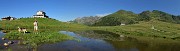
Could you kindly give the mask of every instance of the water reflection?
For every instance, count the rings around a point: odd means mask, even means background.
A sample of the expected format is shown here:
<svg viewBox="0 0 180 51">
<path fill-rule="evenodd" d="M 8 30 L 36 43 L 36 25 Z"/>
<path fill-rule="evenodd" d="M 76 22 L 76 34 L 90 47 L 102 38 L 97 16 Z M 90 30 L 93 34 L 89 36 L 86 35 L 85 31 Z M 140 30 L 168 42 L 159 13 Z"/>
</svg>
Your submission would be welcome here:
<svg viewBox="0 0 180 51">
<path fill-rule="evenodd" d="M 49 51 L 50 50 L 54 50 L 59 51 L 57 50 L 68 51 L 115 51 L 111 44 L 108 43 L 100 39 L 87 38 L 80 35 L 81 34 L 76 34 L 73 32 L 61 31 L 61 33 L 67 34 L 72 36 L 78 39 L 78 41 L 76 40 L 72 40 L 59 43 L 55 44 L 47 44 L 40 47 L 39 48 L 38 50 Z M 49 49 L 44 49 L 47 48 Z"/>
<path fill-rule="evenodd" d="M 0 49 L 4 49 L 6 47 L 2 46 L 5 42 L 8 42 L 6 40 L 2 40 L 1 38 L 5 35 L 4 33 L 0 31 L 0 45 Z"/>
<path fill-rule="evenodd" d="M 178 43 L 158 43 L 149 41 L 148 43 L 146 42 L 140 41 L 134 38 L 128 37 L 121 37 L 120 35 L 109 32 L 102 31 L 96 30 L 92 30 L 94 31 L 85 31 L 75 32 L 71 32 L 61 31 L 61 32 L 75 37 L 80 38 L 81 41 L 80 41 L 79 45 L 75 44 L 78 45 L 76 46 L 83 45 L 83 43 L 81 42 L 87 41 L 90 39 L 92 39 L 89 42 L 95 42 L 93 43 L 89 43 L 90 44 L 87 46 L 91 46 L 90 47 L 86 47 L 92 50 L 94 47 L 96 47 L 96 49 L 104 49 L 112 51 L 176 51 L 180 50 L 179 47 L 180 49 L 180 44 Z M 112 47 L 110 48 L 99 48 L 101 47 Z M 98 43 L 102 45 L 99 46 L 96 46 Z M 68 43 L 74 43 L 72 42 L 65 42 Z M 108 45 L 106 46 L 101 46 L 103 45 Z M 82 48 L 77 48 L 80 49 L 84 49 Z M 97 50 L 93 50 L 94 51 L 99 51 Z M 70 45 L 73 46 L 73 45 L 74 44 Z M 87 44 L 88 42 L 86 42 Z M 93 45 L 93 48 L 92 47 Z"/>
<path fill-rule="evenodd" d="M 15 44 L 12 45 L 8 48 L 0 47 L 0 50 L 7 51 L 9 49 L 15 51 L 31 51 L 35 50 L 40 51 L 179 51 L 180 45 L 179 43 L 161 43 L 151 42 L 151 41 L 147 43 L 147 42 L 140 41 L 134 38 L 129 37 L 122 35 L 117 34 L 110 32 L 95 30 L 93 30 L 88 31 L 78 31 L 74 32 L 64 31 L 60 31 L 60 33 L 62 33 L 67 34 L 76 38 L 78 40 L 70 40 L 66 41 L 53 44 L 43 44 L 43 45 L 36 48 L 35 49 L 29 48 L 25 45 L 21 45 Z M 1 38 L 4 34 L 3 35 L 1 31 L 0 33 L 0 36 Z M 4 43 L 4 41 L 0 41 L 0 43 Z"/>
<path fill-rule="evenodd" d="M 76 34 L 86 38 L 90 38 L 97 39 L 106 40 L 119 41 L 123 41 L 131 39 L 132 40 L 136 40 L 136 39 L 124 36 L 125 35 L 121 35 L 110 32 L 98 30 L 90 30 L 88 31 L 81 31 L 73 32 Z"/>
</svg>

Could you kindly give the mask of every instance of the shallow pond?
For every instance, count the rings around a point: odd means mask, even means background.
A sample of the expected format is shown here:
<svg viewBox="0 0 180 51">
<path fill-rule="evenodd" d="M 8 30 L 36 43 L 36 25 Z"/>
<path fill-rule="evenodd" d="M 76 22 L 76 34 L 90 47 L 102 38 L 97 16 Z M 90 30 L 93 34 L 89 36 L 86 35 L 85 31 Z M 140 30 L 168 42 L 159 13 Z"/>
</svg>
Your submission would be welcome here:
<svg viewBox="0 0 180 51">
<path fill-rule="evenodd" d="M 142 41 L 140 41 L 134 38 L 128 37 L 121 35 L 115 34 L 110 32 L 94 30 L 95 31 L 78 31 L 74 32 L 64 31 L 60 31 L 60 33 L 67 34 L 76 38 L 76 40 L 70 40 L 66 41 L 53 44 L 44 44 L 36 48 L 35 50 L 40 51 L 178 51 L 180 50 L 179 47 L 180 49 L 180 44 L 176 43 L 155 43 L 151 42 L 147 43 Z M 5 50 L 22 51 L 31 51 L 34 49 L 28 48 L 26 47 L 28 46 L 14 44 L 14 45 L 9 46 L 11 47 L 5 48 L 6 47 L 1 46 L 0 50 L 7 51 Z M 1 45 L 3 44 L 1 43 L 7 42 L 2 40 L 0 41 Z M 0 33 L 0 37 L 4 35 L 1 31 Z"/>
</svg>

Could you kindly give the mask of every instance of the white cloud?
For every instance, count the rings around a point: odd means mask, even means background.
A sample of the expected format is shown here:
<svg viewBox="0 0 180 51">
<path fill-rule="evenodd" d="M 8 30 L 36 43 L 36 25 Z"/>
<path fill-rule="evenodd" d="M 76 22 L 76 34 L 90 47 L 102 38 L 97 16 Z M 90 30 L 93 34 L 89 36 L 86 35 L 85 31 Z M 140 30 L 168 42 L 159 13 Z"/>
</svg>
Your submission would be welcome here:
<svg viewBox="0 0 180 51">
<path fill-rule="evenodd" d="M 96 14 L 96 16 L 103 17 L 108 15 L 112 13 L 105 13 L 103 14 Z"/>
</svg>

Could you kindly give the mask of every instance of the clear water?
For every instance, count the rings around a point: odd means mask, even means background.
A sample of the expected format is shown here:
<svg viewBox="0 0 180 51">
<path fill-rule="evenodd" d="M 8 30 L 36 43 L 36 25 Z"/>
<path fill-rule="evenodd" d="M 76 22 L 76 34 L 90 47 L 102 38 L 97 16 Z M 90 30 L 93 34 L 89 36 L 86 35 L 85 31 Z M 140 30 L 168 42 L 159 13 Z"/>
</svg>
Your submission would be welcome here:
<svg viewBox="0 0 180 51">
<path fill-rule="evenodd" d="M 40 51 L 52 51 L 50 50 L 57 51 L 179 51 L 180 46 L 179 44 L 167 43 L 168 44 L 154 43 L 153 42 L 151 43 L 141 42 L 134 38 L 126 37 L 121 37 L 118 35 L 110 32 L 100 31 L 87 31 L 73 32 L 63 31 L 59 31 L 62 33 L 67 34 L 71 36 L 75 37 L 80 41 L 71 41 L 73 40 L 65 41 L 60 43 L 52 44 L 47 44 L 43 45 L 37 49 Z"/>
<path fill-rule="evenodd" d="M 180 44 L 178 43 L 154 43 L 152 42 L 148 43 L 141 41 L 136 40 L 138 39 L 127 37 L 120 37 L 120 35 L 109 32 L 101 31 L 82 31 L 74 32 L 64 31 L 60 31 L 60 33 L 66 34 L 72 36 L 76 38 L 76 40 L 70 40 L 53 44 L 44 44 L 40 46 L 35 50 L 40 51 L 179 51 L 180 49 Z M 33 49 L 29 48 L 25 47 L 27 46 L 21 45 L 13 44 L 15 45 L 12 45 L 8 48 L 3 47 L 1 48 L 0 49 L 1 50 L 6 51 L 10 49 L 10 50 L 17 51 L 33 51 Z M 2 32 L 0 35 L 1 36 L 3 36 Z M 0 42 L 2 42 L 1 40 Z"/>
</svg>

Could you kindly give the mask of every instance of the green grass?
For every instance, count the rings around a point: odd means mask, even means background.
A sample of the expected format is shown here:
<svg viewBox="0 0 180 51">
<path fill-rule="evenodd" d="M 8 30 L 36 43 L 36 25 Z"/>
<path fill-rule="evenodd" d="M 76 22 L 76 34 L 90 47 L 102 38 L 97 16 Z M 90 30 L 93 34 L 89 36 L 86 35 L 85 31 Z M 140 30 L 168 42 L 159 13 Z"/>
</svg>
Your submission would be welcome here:
<svg viewBox="0 0 180 51">
<path fill-rule="evenodd" d="M 58 30 L 69 29 L 73 29 L 71 28 L 75 29 L 82 28 L 88 27 L 87 26 L 79 24 L 69 23 L 59 21 L 54 19 L 44 18 L 23 18 L 19 19 L 11 21 L 0 21 L 0 28 L 7 30 L 17 30 L 18 25 L 21 29 L 22 28 L 33 29 L 33 23 L 36 19 L 38 22 L 38 28 L 41 29 L 54 29 Z"/>
<path fill-rule="evenodd" d="M 180 39 L 180 25 L 178 24 L 163 22 L 154 20 L 146 22 L 140 22 L 137 24 L 128 25 L 122 26 L 99 26 L 91 27 L 79 24 L 70 23 L 58 21 L 58 20 L 43 18 L 21 18 L 23 19 L 19 19 L 11 21 L 0 21 L 0 28 L 1 28 L 8 31 L 10 33 L 7 33 L 4 37 L 8 38 L 9 39 L 13 39 L 18 40 L 16 39 L 23 40 L 23 44 L 29 44 L 33 46 L 38 46 L 39 44 L 50 43 L 58 42 L 66 40 L 70 40 L 74 38 L 72 37 L 67 35 L 61 34 L 59 32 L 60 30 L 73 31 L 91 30 L 99 30 L 106 31 L 114 33 L 121 35 L 121 34 L 132 37 L 138 38 L 143 37 L 152 38 L 152 39 L 155 38 L 166 39 L 175 40 L 179 41 Z M 34 33 L 33 30 L 33 24 L 34 20 L 37 20 L 39 24 L 39 29 L 38 34 Z M 18 25 L 20 27 L 27 28 L 27 32 L 28 31 L 32 33 L 26 34 L 18 33 L 17 30 Z M 162 30 L 160 31 L 158 31 L 151 29 L 152 25 L 156 28 L 154 29 Z M 160 32 L 162 31 L 166 31 L 164 32 Z M 141 39 L 142 40 L 144 38 L 141 38 Z"/>
<path fill-rule="evenodd" d="M 180 25 L 178 24 L 163 22 L 155 20 L 153 20 L 146 22 L 140 22 L 137 24 L 128 25 L 122 26 L 101 26 L 91 27 L 79 24 L 70 23 L 58 21 L 58 20 L 43 18 L 21 18 L 23 19 L 19 19 L 11 21 L 0 21 L 0 28 L 11 31 L 12 30 L 17 30 L 18 25 L 19 27 L 23 27 L 28 29 L 28 31 L 33 31 L 33 24 L 34 20 L 37 20 L 39 24 L 39 28 L 40 32 L 49 31 L 55 31 L 64 30 L 71 31 L 75 31 L 80 30 L 78 31 L 85 30 L 102 30 L 112 32 L 114 33 L 127 35 L 132 36 L 130 35 L 134 36 L 138 36 L 151 37 L 159 38 L 172 39 L 180 39 L 180 27 L 179 27 Z M 160 31 L 152 30 L 151 27 L 154 26 L 156 30 L 157 29 L 162 31 Z M 164 31 L 166 32 L 161 32 Z"/>
<path fill-rule="evenodd" d="M 96 29 L 101 30 L 112 32 L 119 34 L 122 34 L 130 36 L 140 36 L 147 37 L 158 38 L 171 39 L 176 40 L 180 39 L 180 29 L 179 25 L 180 26 L 179 24 L 169 23 L 158 21 L 150 21 L 148 22 L 141 22 L 137 24 L 122 26 L 106 26 L 92 27 L 92 29 Z M 152 25 L 156 28 L 154 29 L 162 30 L 160 31 L 159 31 L 151 29 Z M 166 32 L 161 32 L 164 31 Z"/>
<path fill-rule="evenodd" d="M 62 34 L 58 32 L 49 31 L 45 32 L 34 32 L 23 34 L 25 33 L 20 33 L 16 31 L 12 31 L 12 32 L 7 33 L 4 37 L 11 40 L 20 40 L 24 42 L 21 44 L 29 44 L 33 47 L 37 47 L 39 45 L 46 43 L 51 43 L 60 42 L 66 40 L 73 40 L 73 37 L 69 36 L 65 34 Z"/>
<path fill-rule="evenodd" d="M 73 38 L 73 37 L 63 34 L 59 33 L 60 30 L 79 30 L 87 28 L 88 26 L 83 25 L 79 24 L 68 23 L 59 21 L 54 19 L 44 18 L 22 18 L 20 19 L 19 19 L 11 21 L 0 21 L 0 28 L 4 30 L 2 31 L 8 31 L 8 32 L 4 37 L 11 40 L 21 40 L 24 42 L 21 44 L 29 44 L 33 47 L 37 47 L 39 45 L 46 43 L 50 43 L 61 42 L 65 40 L 72 40 Z M 38 32 L 34 32 L 33 29 L 33 23 L 36 19 L 38 22 L 38 30 L 39 28 Z M 31 32 L 29 33 L 25 33 L 27 34 L 19 33 L 17 30 L 19 29 L 16 27 L 25 28 L 26 28 L 28 32 Z"/>
</svg>

